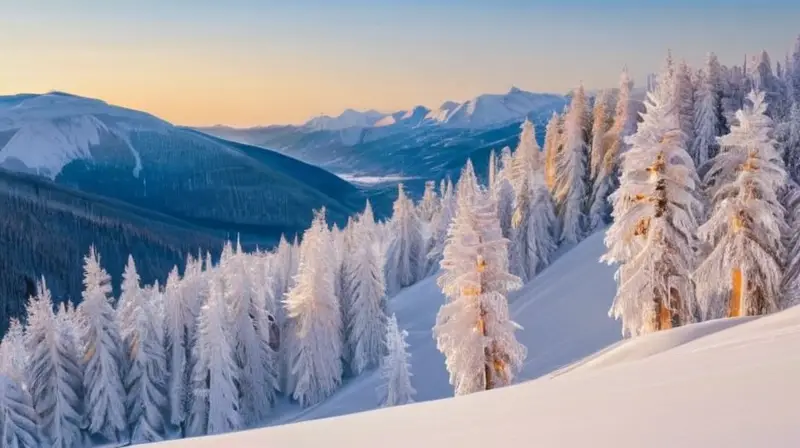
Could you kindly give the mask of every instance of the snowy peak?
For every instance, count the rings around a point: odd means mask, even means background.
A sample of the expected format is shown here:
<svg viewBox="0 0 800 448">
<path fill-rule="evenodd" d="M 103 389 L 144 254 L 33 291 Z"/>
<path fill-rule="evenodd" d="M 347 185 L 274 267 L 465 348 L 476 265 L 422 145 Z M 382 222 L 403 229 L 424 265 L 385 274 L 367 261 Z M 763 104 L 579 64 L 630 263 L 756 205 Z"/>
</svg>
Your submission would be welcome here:
<svg viewBox="0 0 800 448">
<path fill-rule="evenodd" d="M 306 122 L 302 127 L 313 130 L 341 130 L 349 128 L 387 127 L 399 125 L 413 127 L 421 125 L 442 125 L 455 128 L 481 128 L 505 124 L 536 115 L 548 116 L 554 111 L 560 111 L 567 103 L 566 96 L 544 93 L 534 93 L 512 86 L 506 94 L 483 94 L 463 103 L 452 101 L 446 101 L 437 108 L 432 110 L 424 106 L 417 106 L 408 110 L 385 114 L 372 110 L 361 112 L 349 109 L 336 117 L 322 115 Z"/>
<path fill-rule="evenodd" d="M 103 136 L 112 136 L 126 143 L 137 163 L 133 173 L 136 176 L 141 168 L 138 153 L 129 142 L 128 136 L 131 131 L 148 130 L 159 132 L 170 129 L 172 125 L 149 114 L 111 105 L 103 101 L 59 92 L 51 92 L 46 94 L 24 94 L 0 97 L 0 165 L 16 170 L 31 172 L 53 178 L 70 162 L 77 159 L 91 159 L 90 147 L 100 144 Z"/>
<path fill-rule="evenodd" d="M 484 94 L 461 104 L 447 102 L 438 109 L 428 114 L 429 119 L 451 127 L 468 128 L 479 128 L 502 124 L 520 120 L 533 114 L 550 112 L 561 109 L 566 103 L 565 97 L 558 95 L 527 92 L 513 86 L 506 94 Z"/>
<path fill-rule="evenodd" d="M 313 130 L 341 130 L 354 127 L 372 127 L 387 115 L 373 110 L 362 112 L 351 109 L 347 109 L 336 117 L 332 117 L 325 115 L 321 115 L 306 122 L 303 126 Z"/>
</svg>

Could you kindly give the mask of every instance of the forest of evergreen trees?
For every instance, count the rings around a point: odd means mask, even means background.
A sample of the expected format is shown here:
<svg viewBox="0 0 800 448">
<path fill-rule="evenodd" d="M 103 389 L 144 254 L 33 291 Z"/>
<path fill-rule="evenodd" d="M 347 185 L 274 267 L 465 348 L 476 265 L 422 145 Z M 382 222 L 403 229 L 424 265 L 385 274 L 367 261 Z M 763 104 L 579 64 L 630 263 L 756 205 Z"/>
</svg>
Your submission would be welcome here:
<svg viewBox="0 0 800 448">
<path fill-rule="evenodd" d="M 507 296 L 549 265 L 558 247 L 569 248 L 593 232 L 605 230 L 608 251 L 602 260 L 618 265 L 618 289 L 610 311 L 627 338 L 708 319 L 766 314 L 791 306 L 800 298 L 800 220 L 800 188 L 800 37 L 788 62 L 774 66 L 764 52 L 742 67 L 723 67 L 712 53 L 699 71 L 669 57 L 649 87 L 642 109 L 631 97 L 633 82 L 624 70 L 618 88 L 589 99 L 581 86 L 576 89 L 566 112 L 552 116 L 540 149 L 532 121 L 522 123 L 519 146 L 491 154 L 488 181 L 482 186 L 469 160 L 457 181 L 428 182 L 423 198 L 415 204 L 400 184 L 391 219 L 377 222 L 370 204 L 342 228 L 328 225 L 323 207 L 299 241 L 282 240 L 273 251 L 244 253 L 239 244 L 226 243 L 217 262 L 209 255 L 188 258 L 182 269 L 173 266 L 165 283 L 143 285 L 137 268 L 145 264 L 134 256 L 127 260 L 118 297 L 113 294 L 102 251 L 93 246 L 84 258 L 81 305 L 54 305 L 46 280 L 39 281 L 22 320 L 13 320 L 0 346 L 0 425 L 3 443 L 10 446 L 79 446 L 222 433 L 265 423 L 279 397 L 310 407 L 330 397 L 346 379 L 381 368 L 380 405 L 411 403 L 414 391 L 405 334 L 389 311 L 389 298 L 402 289 L 434 274 L 445 298 L 432 330 L 457 396 L 512 384 L 528 353 L 513 335 L 521 329 L 510 319 Z"/>
</svg>

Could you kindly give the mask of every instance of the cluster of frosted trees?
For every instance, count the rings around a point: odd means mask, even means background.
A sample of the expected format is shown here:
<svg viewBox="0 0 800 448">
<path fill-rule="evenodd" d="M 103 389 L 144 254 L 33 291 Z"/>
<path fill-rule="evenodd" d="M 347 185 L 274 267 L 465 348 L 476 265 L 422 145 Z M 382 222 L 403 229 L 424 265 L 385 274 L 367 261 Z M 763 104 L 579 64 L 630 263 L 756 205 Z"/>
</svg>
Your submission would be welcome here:
<svg viewBox="0 0 800 448">
<path fill-rule="evenodd" d="M 393 405 L 411 402 L 413 393 L 405 333 L 387 312 L 381 227 L 368 207 L 342 230 L 327 227 L 324 210 L 318 211 L 301 244 L 282 241 L 273 252 L 244 253 L 238 245 L 226 244 L 216 265 L 209 256 L 188 259 L 182 275 L 174 267 L 165 285 L 142 286 L 132 257 L 124 271 L 119 298 L 112 296 L 111 280 L 94 249 L 85 257 L 83 302 L 75 308 L 63 304 L 55 307 L 44 279 L 38 284 L 38 293 L 29 300 L 25 325 L 15 320 L 0 345 L 0 446 L 90 446 L 94 444 L 141 443 L 176 437 L 221 433 L 263 424 L 281 394 L 305 406 L 320 402 L 332 394 L 344 379 L 381 366 L 385 383 L 381 388 L 380 404 Z"/>
<path fill-rule="evenodd" d="M 647 98 L 637 131 L 624 140 L 618 188 L 611 196 L 614 222 L 606 234 L 606 261 L 618 264 L 618 289 L 610 314 L 622 321 L 624 334 L 633 336 L 707 319 L 767 314 L 797 303 L 800 296 L 800 190 L 797 184 L 800 152 L 800 41 L 799 37 L 791 61 L 774 69 L 765 51 L 744 67 L 722 68 L 712 53 L 704 69 L 693 73 L 685 63 L 676 66 L 670 55 Z"/>
</svg>

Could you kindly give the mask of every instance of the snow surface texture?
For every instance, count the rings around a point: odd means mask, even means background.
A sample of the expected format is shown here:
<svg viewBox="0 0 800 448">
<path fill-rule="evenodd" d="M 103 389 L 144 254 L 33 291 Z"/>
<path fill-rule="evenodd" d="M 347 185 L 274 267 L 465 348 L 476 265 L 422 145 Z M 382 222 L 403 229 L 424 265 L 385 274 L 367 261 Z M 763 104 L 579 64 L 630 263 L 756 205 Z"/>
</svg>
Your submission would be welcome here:
<svg viewBox="0 0 800 448">
<path fill-rule="evenodd" d="M 430 331 L 442 297 L 432 278 L 411 287 L 392 299 L 390 304 L 402 327 L 408 330 L 416 402 L 425 402 L 336 418 L 306 421 L 377 408 L 375 388 L 380 382 L 378 371 L 369 373 L 347 384 L 331 398 L 317 406 L 297 412 L 288 406 L 274 410 L 281 417 L 272 424 L 297 423 L 218 436 L 169 442 L 165 445 L 200 447 L 234 446 L 243 447 L 270 445 L 300 447 L 418 447 L 437 446 L 484 447 L 487 439 L 535 446 L 694 447 L 789 447 L 800 446 L 797 400 L 787 399 L 797 394 L 800 369 L 800 307 L 761 318 L 719 319 L 620 342 L 620 325 L 606 316 L 614 292 L 613 269 L 596 261 L 603 252 L 603 233 L 596 233 L 558 259 L 516 295 L 511 295 L 511 317 L 526 328 L 516 334 L 530 352 L 516 386 L 444 400 L 429 401 L 453 396 L 442 356 L 436 349 Z"/>
<path fill-rule="evenodd" d="M 131 145 L 128 136 L 131 131 L 140 130 L 161 131 L 171 128 L 170 124 L 145 113 L 110 105 L 102 101 L 56 92 L 39 95 L 20 95 L 0 97 L 0 135 L 11 136 L 5 139 L 0 138 L 0 165 L 7 162 L 19 169 L 31 172 L 54 179 L 69 162 L 78 159 L 92 159 L 90 148 L 99 144 L 104 136 L 112 136 L 125 142 L 136 162 L 132 175 L 137 176 L 142 167 L 138 151 Z"/>
<path fill-rule="evenodd" d="M 322 115 L 305 122 L 304 127 L 313 130 L 341 130 L 349 128 L 383 127 L 401 125 L 414 127 L 420 125 L 440 125 L 457 128 L 482 128 L 520 120 L 532 113 L 544 109 L 558 109 L 566 103 L 562 95 L 526 92 L 513 86 L 506 94 L 482 94 L 463 103 L 447 101 L 437 109 L 432 110 L 422 106 L 417 106 L 411 109 L 385 114 L 372 110 L 361 112 L 349 109 L 336 117 Z"/>
<path fill-rule="evenodd" d="M 800 373 L 800 306 L 765 317 L 711 321 L 628 340 L 560 375 L 488 392 L 451 399 L 397 407 L 361 414 L 175 443 L 193 447 L 218 446 L 225 443 L 241 447 L 271 445 L 302 447 L 319 446 L 354 447 L 403 447 L 442 446 L 483 447 L 488 439 L 524 445 L 578 447 L 793 447 L 800 446 L 796 379 Z"/>
</svg>

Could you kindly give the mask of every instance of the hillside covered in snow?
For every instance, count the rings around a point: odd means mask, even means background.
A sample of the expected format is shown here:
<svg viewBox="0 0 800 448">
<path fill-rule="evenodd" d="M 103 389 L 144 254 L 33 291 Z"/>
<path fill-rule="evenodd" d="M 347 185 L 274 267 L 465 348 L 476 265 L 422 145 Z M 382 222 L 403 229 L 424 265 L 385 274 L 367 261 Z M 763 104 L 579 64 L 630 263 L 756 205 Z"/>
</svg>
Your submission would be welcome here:
<svg viewBox="0 0 800 448">
<path fill-rule="evenodd" d="M 770 316 L 705 322 L 622 342 L 556 373 L 510 387 L 467 396 L 409 405 L 334 418 L 160 444 L 178 447 L 215 447 L 221 444 L 252 448 L 266 444 L 302 447 L 323 445 L 337 447 L 373 447 L 379 439 L 381 447 L 440 446 L 484 447 L 489 439 L 520 445 L 550 446 L 678 447 L 792 447 L 800 444 L 796 379 L 800 374 L 800 306 Z M 536 297 L 528 297 L 531 309 L 537 305 Z M 568 276 L 563 283 L 576 283 L 576 276 Z M 426 380 L 417 377 L 414 386 L 422 386 Z M 578 326 L 573 333 L 583 334 Z"/>
</svg>

